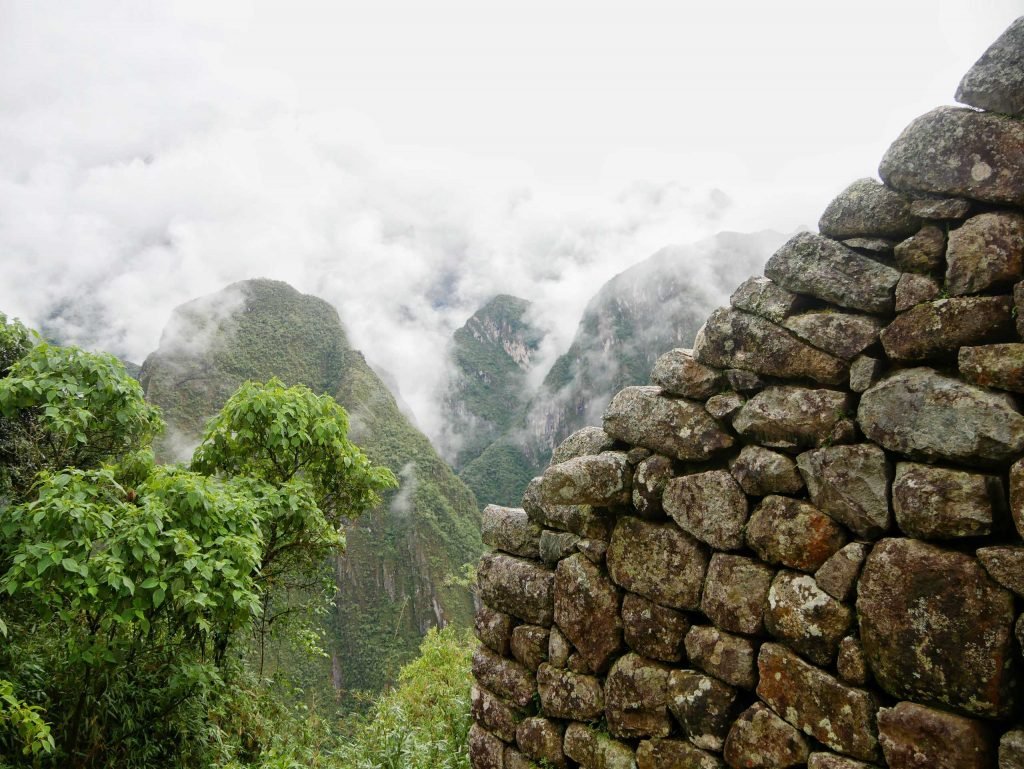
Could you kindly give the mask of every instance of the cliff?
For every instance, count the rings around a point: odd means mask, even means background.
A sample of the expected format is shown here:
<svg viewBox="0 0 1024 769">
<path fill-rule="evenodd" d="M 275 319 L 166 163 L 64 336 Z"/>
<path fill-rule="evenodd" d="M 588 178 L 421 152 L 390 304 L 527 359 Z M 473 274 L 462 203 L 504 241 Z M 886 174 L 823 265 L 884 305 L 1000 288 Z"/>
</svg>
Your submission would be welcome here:
<svg viewBox="0 0 1024 769">
<path fill-rule="evenodd" d="M 799 233 L 774 253 L 761 276 L 746 281 L 705 321 L 691 349 L 670 349 L 655 362 L 649 386 L 630 386 L 614 395 L 603 414 L 603 427 L 580 430 L 555 450 L 552 464 L 529 485 L 521 508 L 487 507 L 483 540 L 494 549 L 480 561 L 475 674 L 471 760 L 476 769 L 579 765 L 593 769 L 858 768 L 1016 769 L 1024 765 L 1021 706 L 1024 576 L 1024 421 L 1017 399 L 1024 385 L 1024 17 L 983 56 L 962 82 L 956 98 L 975 109 L 941 107 L 912 122 L 884 155 L 879 181 L 856 180 L 826 208 L 816 234 Z"/>
</svg>

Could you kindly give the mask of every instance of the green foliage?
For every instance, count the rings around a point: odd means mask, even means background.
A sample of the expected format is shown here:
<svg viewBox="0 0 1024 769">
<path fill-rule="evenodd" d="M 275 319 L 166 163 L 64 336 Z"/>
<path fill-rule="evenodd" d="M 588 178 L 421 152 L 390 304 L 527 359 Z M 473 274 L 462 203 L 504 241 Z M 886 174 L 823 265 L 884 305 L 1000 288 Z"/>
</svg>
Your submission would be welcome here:
<svg viewBox="0 0 1024 769">
<path fill-rule="evenodd" d="M 146 403 L 139 383 L 127 375 L 122 364 L 113 356 L 39 343 L 27 350 L 8 368 L 6 376 L 0 379 L 0 459 L 6 467 L 7 483 L 16 494 L 24 494 L 38 472 L 69 467 L 91 468 L 111 459 L 116 459 L 150 442 L 163 427 L 158 409 Z"/>
<path fill-rule="evenodd" d="M 507 439 L 502 439 L 492 444 L 477 458 L 464 467 L 460 473 L 460 478 L 470 487 L 481 504 L 495 504 L 515 507 L 520 505 L 524 491 L 530 480 L 541 472 L 542 467 L 534 464 L 522 446 L 516 445 Z"/>
<path fill-rule="evenodd" d="M 419 657 L 402 669 L 397 689 L 382 696 L 354 728 L 350 737 L 338 752 L 339 766 L 354 769 L 469 769 L 468 750 L 468 734 L 470 726 L 470 667 L 474 644 L 468 635 L 461 635 L 451 628 L 429 631 L 422 644 Z"/>
<path fill-rule="evenodd" d="M 323 560 L 342 543 L 337 521 L 354 518 L 394 481 L 388 470 L 376 467 L 346 438 L 347 416 L 329 397 L 318 398 L 305 388 L 246 384 L 210 427 L 190 469 L 155 465 L 147 444 L 160 426 L 158 412 L 143 402 L 140 389 L 114 358 L 40 344 L 23 351 L 0 382 L 0 407 L 5 417 L 32 428 L 13 432 L 21 450 L 4 461 L 23 460 L 7 501 L 0 500 L 0 631 L 11 635 L 0 654 L 0 752 L 9 755 L 17 744 L 26 757 L 52 751 L 52 764 L 36 758 L 34 765 L 80 767 L 155 767 L 211 765 L 236 756 L 257 756 L 269 741 L 258 717 L 246 717 L 243 699 L 264 686 L 250 664 L 253 636 L 262 655 L 264 639 L 284 616 L 309 614 L 309 604 L 323 597 L 303 578 L 322 574 Z M 317 644 L 300 630 L 292 634 L 309 647 Z"/>
<path fill-rule="evenodd" d="M 398 485 L 389 469 L 374 466 L 362 451 L 348 440 L 348 416 L 330 396 L 317 396 L 304 385 L 287 388 L 275 377 L 265 384 L 245 382 L 207 426 L 202 442 L 194 454 L 192 468 L 200 472 L 252 476 L 280 486 L 300 477 L 308 485 L 321 511 L 332 518 L 367 509 L 380 502 L 379 491 Z"/>
</svg>

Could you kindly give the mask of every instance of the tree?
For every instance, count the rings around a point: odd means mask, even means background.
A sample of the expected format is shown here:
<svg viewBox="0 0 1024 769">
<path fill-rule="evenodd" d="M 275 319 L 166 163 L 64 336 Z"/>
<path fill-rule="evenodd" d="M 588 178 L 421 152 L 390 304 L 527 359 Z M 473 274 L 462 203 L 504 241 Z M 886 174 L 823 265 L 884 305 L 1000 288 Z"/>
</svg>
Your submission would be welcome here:
<svg viewBox="0 0 1024 769">
<path fill-rule="evenodd" d="M 26 335 L 4 319 L 0 326 L 0 357 L 9 348 L 11 361 L 0 383 L 6 491 L 0 490 L 0 618 L 11 639 L 0 651 L 0 689 L 12 698 L 9 710 L 0 709 L 0 756 L 25 736 L 4 713 L 41 713 L 53 724 L 54 765 L 74 767 L 197 766 L 211 764 L 213 752 L 229 757 L 244 740 L 232 719 L 232 681 L 244 676 L 252 636 L 260 643 L 276 619 L 300 604 L 293 593 L 321 573 L 325 556 L 343 543 L 340 526 L 377 501 L 379 492 L 396 482 L 388 470 L 375 467 L 347 437 L 347 415 L 332 399 L 276 382 L 244 385 L 208 428 L 190 468 L 155 465 L 148 445 L 163 424 L 116 359 L 71 348 L 17 342 Z"/>
</svg>

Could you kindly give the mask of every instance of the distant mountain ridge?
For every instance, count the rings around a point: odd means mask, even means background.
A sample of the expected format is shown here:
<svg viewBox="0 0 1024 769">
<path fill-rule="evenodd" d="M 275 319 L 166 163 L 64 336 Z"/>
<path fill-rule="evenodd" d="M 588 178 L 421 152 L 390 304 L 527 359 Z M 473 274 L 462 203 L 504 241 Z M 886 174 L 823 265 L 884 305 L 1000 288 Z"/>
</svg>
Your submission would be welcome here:
<svg viewBox="0 0 1024 769">
<path fill-rule="evenodd" d="M 376 462 L 389 466 L 400 479 L 400 485 L 378 508 L 359 519 L 347 531 L 347 552 L 333 564 L 339 593 L 330 623 L 330 678 L 338 691 L 381 690 L 417 649 L 423 633 L 432 626 L 453 622 L 468 627 L 473 607 L 468 590 L 447 580 L 482 552 L 477 505 L 472 494 L 400 411 L 393 396 L 358 351 L 350 346 L 335 309 L 321 299 L 301 294 L 285 283 L 261 279 L 241 282 L 176 309 L 156 351 L 145 360 L 140 377 L 148 398 L 162 408 L 170 431 L 160 449 L 167 457 L 180 457 L 197 439 L 204 423 L 245 379 L 264 380 L 276 375 L 288 384 L 305 384 L 315 391 L 333 395 L 350 413 L 351 437 Z"/>
<path fill-rule="evenodd" d="M 756 233 L 722 233 L 692 246 L 670 246 L 610 279 L 588 303 L 569 350 L 555 361 L 539 389 L 528 397 L 525 407 L 509 421 L 509 428 L 460 468 L 460 475 L 482 504 L 518 505 L 525 485 L 547 465 L 553 448 L 572 432 L 586 425 L 600 425 L 602 414 L 612 394 L 626 386 L 647 383 L 656 358 L 672 347 L 690 347 L 698 329 L 713 308 L 726 301 L 729 291 L 746 277 L 759 272 L 770 254 L 786 239 L 781 233 L 767 231 Z"/>
</svg>

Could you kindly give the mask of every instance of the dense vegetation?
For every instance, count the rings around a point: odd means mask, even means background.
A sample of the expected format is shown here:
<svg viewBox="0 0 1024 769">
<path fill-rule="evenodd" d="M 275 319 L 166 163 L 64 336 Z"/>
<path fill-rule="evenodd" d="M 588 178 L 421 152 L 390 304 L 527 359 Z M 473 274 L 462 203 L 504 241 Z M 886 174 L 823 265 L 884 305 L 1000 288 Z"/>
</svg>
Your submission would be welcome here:
<svg viewBox="0 0 1024 769">
<path fill-rule="evenodd" d="M 333 698 L 340 691 L 347 706 L 360 702 L 359 692 L 378 692 L 396 681 L 401 666 L 413 657 L 424 634 L 430 627 L 448 622 L 466 628 L 471 623 L 472 603 L 467 589 L 446 579 L 480 555 L 479 511 L 472 494 L 401 411 L 392 394 L 359 352 L 351 348 L 334 307 L 278 281 L 250 280 L 177 308 L 156 351 L 144 363 L 141 378 L 148 399 L 161 408 L 169 430 L 159 445 L 165 457 L 186 455 L 199 439 L 205 419 L 217 412 L 241 382 L 277 377 L 289 385 L 304 384 L 314 392 L 331 394 L 351 415 L 351 435 L 374 463 L 388 467 L 401 481 L 399 489 L 383 492 L 382 500 L 348 529 L 346 555 L 336 558 L 326 574 L 338 585 L 336 600 L 321 620 L 328 656 L 313 661 L 299 660 L 288 649 L 267 648 L 267 665 L 274 670 L 285 670 L 309 700 Z"/>
<path fill-rule="evenodd" d="M 339 526 L 374 504 L 395 479 L 348 440 L 346 414 L 332 399 L 298 386 L 244 384 L 208 426 L 189 466 L 155 464 L 149 444 L 162 427 L 158 411 L 143 400 L 141 388 L 113 357 L 44 344 L 23 326 L 0 316 L 0 629 L 0 765 L 81 767 L 290 766 L 463 766 L 468 713 L 468 642 L 451 631 L 429 635 L 422 659 L 402 672 L 399 689 L 375 705 L 370 718 L 349 721 L 345 736 L 330 716 L 332 709 L 310 710 L 284 676 L 269 676 L 264 653 L 269 640 L 299 656 L 317 651 L 317 623 L 308 620 L 334 589 L 322 583 L 322 562 L 343 544 Z"/>
</svg>

